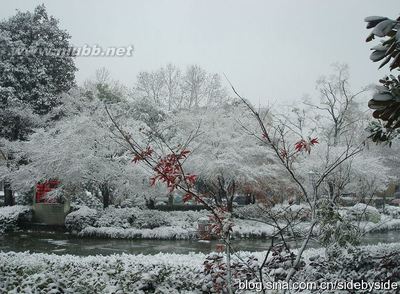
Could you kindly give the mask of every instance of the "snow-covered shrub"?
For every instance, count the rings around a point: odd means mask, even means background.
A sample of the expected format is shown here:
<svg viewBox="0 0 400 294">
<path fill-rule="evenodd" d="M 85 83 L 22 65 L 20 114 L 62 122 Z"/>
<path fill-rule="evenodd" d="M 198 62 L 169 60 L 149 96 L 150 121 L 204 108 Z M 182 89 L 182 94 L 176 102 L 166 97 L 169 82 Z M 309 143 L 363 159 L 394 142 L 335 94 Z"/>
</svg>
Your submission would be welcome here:
<svg viewBox="0 0 400 294">
<path fill-rule="evenodd" d="M 202 289 L 205 293 L 228 293 L 227 284 L 228 286 L 227 276 L 225 256 L 219 253 L 210 253 L 206 258 L 204 265 L 204 279 Z M 256 278 L 255 273 L 259 271 L 258 261 L 256 257 L 249 255 L 245 261 L 239 260 L 241 261 L 234 260 L 231 264 L 231 273 L 235 283 L 233 288 L 237 288 L 239 280 L 245 281 L 244 280 L 256 282 Z"/>
<path fill-rule="evenodd" d="M 166 226 L 150 229 L 129 228 L 107 227 L 95 227 L 89 226 L 79 232 L 79 236 L 94 237 L 106 238 L 137 239 L 146 239 L 169 240 L 184 240 L 195 239 L 197 235 L 196 230 L 190 228 L 186 229 L 181 227 L 171 226 Z"/>
<path fill-rule="evenodd" d="M 285 204 L 279 204 L 272 207 L 271 212 L 276 218 L 281 219 L 295 219 L 305 221 L 310 220 L 311 216 L 311 211 L 309 207 L 303 204 L 297 205 L 299 204 L 291 204 L 293 205 Z"/>
<path fill-rule="evenodd" d="M 14 198 L 16 206 L 17 205 L 27 206 L 28 205 L 32 205 L 32 196 L 33 192 L 34 191 L 30 190 L 27 192 L 22 192 L 14 193 Z"/>
<path fill-rule="evenodd" d="M 239 218 L 258 218 L 263 216 L 264 214 L 264 210 L 267 209 L 257 204 L 249 204 L 251 205 L 240 206 L 234 209 L 233 212 L 234 216 L 238 217 Z"/>
<path fill-rule="evenodd" d="M 101 201 L 91 193 L 87 191 L 81 191 L 81 192 L 73 196 L 71 200 L 72 204 L 79 206 L 86 206 L 92 209 L 100 210 L 103 209 L 103 205 Z"/>
<path fill-rule="evenodd" d="M 5 232 L 14 230 L 17 226 L 19 222 L 24 221 L 30 221 L 32 216 L 32 212 L 30 207 L 28 206 L 17 205 L 15 206 L 11 206 L 1 207 L 0 210 L 0 234 L 4 233 Z"/>
<path fill-rule="evenodd" d="M 394 244 L 389 244 L 370 246 L 357 247 L 339 251 L 337 257 L 329 259 L 325 256 L 320 255 L 310 261 L 309 265 L 302 271 L 297 272 L 295 277 L 299 280 L 322 281 L 332 281 L 340 279 L 348 281 L 360 281 L 362 280 L 370 282 L 385 282 L 389 280 L 393 282 L 400 281 L 400 256 L 399 243 Z M 397 290 L 388 290 L 386 291 L 382 290 L 364 291 L 355 291 L 358 293 L 398 293 Z M 329 291 L 324 291 L 324 293 L 339 293 L 336 289 Z"/>
<path fill-rule="evenodd" d="M 385 206 L 383 213 L 390 215 L 392 218 L 396 219 L 400 219 L 400 207 L 398 206 L 393 206 L 387 205 L 389 206 Z"/>
<path fill-rule="evenodd" d="M 133 226 L 139 228 L 144 228 L 151 229 L 163 226 L 167 226 L 170 224 L 168 220 L 168 212 L 152 210 L 142 210 L 137 214 L 133 220 L 132 225 Z"/>
<path fill-rule="evenodd" d="M 133 222 L 141 212 L 140 208 L 116 208 L 113 206 L 109 206 L 95 223 L 95 227 L 115 227 L 126 228 L 130 227 Z"/>
<path fill-rule="evenodd" d="M 93 226 L 97 218 L 98 214 L 97 210 L 89 208 L 86 206 L 81 206 L 79 209 L 68 214 L 65 219 L 65 225 L 68 230 L 73 231 L 80 231 L 86 227 L 89 226 Z"/>
<path fill-rule="evenodd" d="M 381 216 L 377 208 L 362 203 L 358 203 L 352 207 L 347 211 L 347 217 L 352 220 L 359 221 L 369 221 L 374 223 L 378 223 L 380 221 L 381 217 Z"/>
<path fill-rule="evenodd" d="M 318 233 L 317 235 L 320 242 L 326 249 L 327 254 L 336 254 L 337 251 L 350 246 L 358 245 L 361 234 L 359 226 L 349 218 L 341 216 L 343 215 L 342 210 L 336 209 L 328 199 L 321 199 L 319 202 L 319 206 L 317 211 L 318 227 Z"/>
<path fill-rule="evenodd" d="M 7 252 L 0 252 L 0 293 L 89 293 L 108 294 L 113 293 L 117 294 L 128 293 L 172 293 L 201 294 L 201 283 L 203 278 L 202 267 L 202 262 L 204 255 L 157 254 L 153 256 L 149 255 L 128 255 L 94 256 L 82 257 L 70 255 L 56 255 Z"/>
</svg>

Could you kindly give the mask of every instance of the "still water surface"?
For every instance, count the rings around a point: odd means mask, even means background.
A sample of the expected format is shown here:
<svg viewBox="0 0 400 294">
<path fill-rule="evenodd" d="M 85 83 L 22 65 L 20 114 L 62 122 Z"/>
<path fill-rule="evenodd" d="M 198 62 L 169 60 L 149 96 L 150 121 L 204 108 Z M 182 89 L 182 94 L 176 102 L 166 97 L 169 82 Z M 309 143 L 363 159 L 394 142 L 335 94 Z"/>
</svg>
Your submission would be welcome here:
<svg viewBox="0 0 400 294">
<path fill-rule="evenodd" d="M 83 256 L 100 254 L 105 255 L 122 253 L 137 254 L 155 254 L 160 252 L 186 254 L 190 252 L 197 252 L 208 253 L 215 250 L 217 241 L 206 242 L 195 240 L 139 240 L 117 239 L 85 238 L 81 238 L 64 232 L 19 232 L 6 234 L 0 236 L 0 251 L 27 251 L 41 253 L 70 254 L 79 255 Z M 362 244 L 371 244 L 400 242 L 400 232 L 396 231 L 390 231 L 388 232 L 377 232 L 366 235 L 362 240 Z M 263 239 L 251 240 L 234 240 L 235 249 L 247 251 L 261 251 L 266 250 L 270 240 Z M 295 242 L 291 242 L 291 247 L 299 247 Z M 317 243 L 311 243 L 310 247 L 318 247 Z"/>
</svg>

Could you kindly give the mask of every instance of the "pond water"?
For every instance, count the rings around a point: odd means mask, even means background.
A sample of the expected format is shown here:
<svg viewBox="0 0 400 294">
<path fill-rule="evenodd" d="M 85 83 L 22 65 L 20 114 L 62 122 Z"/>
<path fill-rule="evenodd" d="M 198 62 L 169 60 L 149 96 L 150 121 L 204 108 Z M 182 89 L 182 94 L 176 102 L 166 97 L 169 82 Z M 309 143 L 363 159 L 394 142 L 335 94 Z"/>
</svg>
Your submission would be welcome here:
<svg viewBox="0 0 400 294">
<path fill-rule="evenodd" d="M 0 251 L 27 251 L 39 253 L 70 254 L 79 255 L 83 256 L 100 254 L 105 255 L 122 253 L 139 254 L 173 253 L 186 254 L 192 252 L 197 252 L 208 253 L 215 250 L 217 241 L 208 242 L 195 240 L 139 240 L 117 239 L 87 238 L 82 238 L 63 232 L 24 231 L 20 232 L 11 233 L 0 236 Z M 400 242 L 400 232 L 396 231 L 390 231 L 388 232 L 377 232 L 366 235 L 362 240 L 362 244 L 371 244 Z M 268 247 L 269 241 L 265 239 L 247 240 L 234 240 L 235 250 L 256 251 L 263 251 Z M 290 241 L 292 247 L 300 247 L 295 241 Z M 318 244 L 311 242 L 310 247 L 318 247 Z"/>
</svg>

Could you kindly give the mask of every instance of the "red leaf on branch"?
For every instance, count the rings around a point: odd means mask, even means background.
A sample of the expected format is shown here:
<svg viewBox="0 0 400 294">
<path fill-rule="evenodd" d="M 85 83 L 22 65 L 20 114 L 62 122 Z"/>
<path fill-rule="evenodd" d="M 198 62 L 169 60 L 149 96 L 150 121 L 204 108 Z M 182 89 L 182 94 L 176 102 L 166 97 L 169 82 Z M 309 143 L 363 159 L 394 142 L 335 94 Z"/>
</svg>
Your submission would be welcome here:
<svg viewBox="0 0 400 294">
<path fill-rule="evenodd" d="M 312 140 L 311 138 L 309 142 L 305 141 L 307 140 L 302 139 L 295 143 L 295 148 L 296 152 L 300 152 L 304 150 L 310 154 L 311 150 L 311 146 L 315 146 L 314 145 L 319 143 L 318 140 L 318 138 L 313 138 Z"/>
<path fill-rule="evenodd" d="M 180 153 L 180 155 L 184 158 L 188 157 L 186 156 L 191 152 L 189 150 L 185 149 L 183 149 Z"/>
<path fill-rule="evenodd" d="M 154 151 L 150 146 L 147 146 L 146 149 L 142 150 L 140 153 L 136 154 L 132 160 L 132 162 L 136 163 L 147 158 L 151 157 Z"/>
<path fill-rule="evenodd" d="M 157 164 L 154 168 L 156 174 L 155 181 L 165 182 L 170 192 L 174 191 L 184 180 L 189 187 L 187 188 L 192 188 L 196 180 L 196 175 L 187 175 L 183 172 L 180 160 L 184 160 L 191 151 L 184 149 L 182 151 L 176 154 L 174 153 L 169 154 L 159 160 Z"/>
<path fill-rule="evenodd" d="M 225 249 L 225 245 L 223 244 L 216 244 L 216 249 L 215 247 L 216 251 L 217 252 L 223 252 Z"/>
<path fill-rule="evenodd" d="M 183 199 L 184 204 L 185 203 L 193 198 L 193 195 L 189 193 L 188 193 L 184 195 L 182 201 Z"/>
<path fill-rule="evenodd" d="M 187 176 L 186 177 L 186 181 L 189 183 L 187 184 L 194 185 L 195 182 L 197 177 L 196 175 L 189 175 Z"/>
</svg>

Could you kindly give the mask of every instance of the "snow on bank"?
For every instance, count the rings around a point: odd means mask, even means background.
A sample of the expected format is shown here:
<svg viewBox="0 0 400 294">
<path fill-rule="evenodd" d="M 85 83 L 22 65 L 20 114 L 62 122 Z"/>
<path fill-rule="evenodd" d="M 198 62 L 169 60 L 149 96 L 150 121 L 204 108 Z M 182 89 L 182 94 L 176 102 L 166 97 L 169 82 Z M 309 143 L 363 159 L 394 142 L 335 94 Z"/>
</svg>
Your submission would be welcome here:
<svg viewBox="0 0 400 294">
<path fill-rule="evenodd" d="M 149 292 L 162 293 L 201 293 L 205 282 L 205 276 L 203 272 L 203 263 L 207 256 L 200 253 L 194 253 L 185 255 L 179 254 L 133 255 L 123 254 L 119 255 L 78 257 L 73 255 L 33 254 L 26 252 L 21 253 L 9 252 L 0 252 L 0 293 L 141 293 Z M 363 255 L 376 256 L 370 260 L 378 260 L 380 256 L 400 253 L 400 243 L 359 247 Z M 303 255 L 306 267 L 303 271 L 297 273 L 297 277 L 301 280 L 309 278 L 317 272 L 313 266 L 316 256 L 324 257 L 324 251 L 320 249 L 310 249 L 305 251 Z M 376 279 L 383 270 L 378 271 L 374 270 L 375 263 L 358 270 L 357 274 L 374 271 L 373 275 L 367 276 L 372 280 Z M 266 252 L 239 252 L 242 258 L 252 255 L 257 258 L 258 264 L 262 262 Z M 347 279 L 346 275 L 331 271 L 330 278 Z M 396 277 L 397 268 L 386 268 L 388 276 Z M 360 258 L 358 256 L 352 257 L 348 255 L 349 261 Z M 397 256 L 394 256 L 393 262 L 397 262 Z M 352 262 L 347 262 L 351 266 Z"/>
<path fill-rule="evenodd" d="M 198 238 L 197 227 L 197 223 L 193 223 L 190 227 L 187 223 L 183 226 L 176 225 L 174 226 L 163 226 L 151 229 L 128 228 L 116 227 L 101 227 L 87 226 L 77 234 L 83 237 L 100 237 L 115 238 L 138 239 L 180 240 L 196 239 Z M 232 229 L 232 239 L 259 238 L 267 238 L 276 233 L 276 229 L 272 226 L 263 223 L 239 219 L 241 220 L 235 220 L 235 224 Z M 298 224 L 296 228 L 300 231 L 306 231 L 309 227 L 309 223 Z"/>
<path fill-rule="evenodd" d="M 381 215 L 381 220 L 377 223 L 363 221 L 365 222 L 360 222 L 359 226 L 362 231 L 367 232 L 374 232 L 385 231 L 396 230 L 400 230 L 400 219 L 395 219 L 389 216 L 385 215 Z"/>
<path fill-rule="evenodd" d="M 109 207 L 103 213 L 86 207 L 81 208 L 69 214 L 66 219 L 66 227 L 71 231 L 76 232 L 79 236 L 134 239 L 151 239 L 180 240 L 197 239 L 198 220 L 208 216 L 209 212 L 205 210 L 201 211 L 165 211 L 143 210 L 136 207 L 132 208 L 121 208 Z M 390 230 L 400 230 L 400 219 L 396 219 L 396 213 L 391 210 L 391 215 L 383 214 L 379 214 L 376 208 L 363 205 L 356 206 L 346 209 L 342 209 L 341 213 L 352 222 L 359 225 L 361 230 L 365 232 L 370 232 Z M 260 221 L 242 219 L 246 216 L 244 214 L 241 219 L 235 218 L 232 230 L 232 239 L 243 239 L 268 238 L 276 233 L 276 228 L 273 226 Z M 304 214 L 304 220 L 294 225 L 293 228 L 295 234 L 302 234 L 309 230 L 310 224 L 307 220 L 306 214 Z M 240 208 L 246 212 L 254 207 L 245 208 Z M 286 226 L 283 222 L 280 226 L 284 227 Z M 357 219 L 361 219 L 360 223 Z"/>
<path fill-rule="evenodd" d="M 194 229 L 187 229 L 180 227 L 174 226 L 160 227 L 152 229 L 123 228 L 113 227 L 96 227 L 88 226 L 78 233 L 79 236 L 98 237 L 116 238 L 139 239 L 149 239 L 172 240 L 179 240 L 194 239 L 197 235 L 197 231 Z"/>
<path fill-rule="evenodd" d="M 0 210 L 0 234 L 1 234 L 7 231 L 11 231 L 16 229 L 19 221 L 23 220 L 28 221 L 31 219 L 31 207 L 29 206 L 15 205 L 17 206 L 11 206 L 1 207 Z"/>
</svg>

